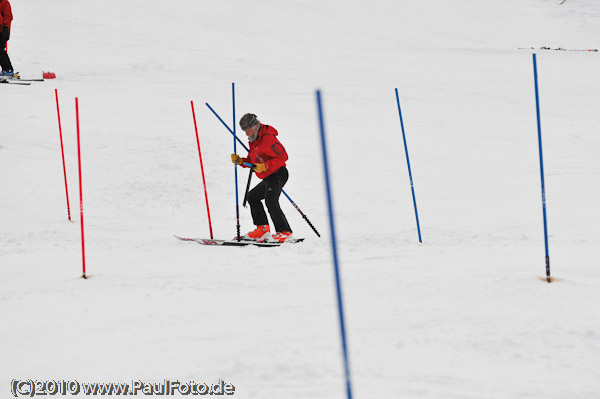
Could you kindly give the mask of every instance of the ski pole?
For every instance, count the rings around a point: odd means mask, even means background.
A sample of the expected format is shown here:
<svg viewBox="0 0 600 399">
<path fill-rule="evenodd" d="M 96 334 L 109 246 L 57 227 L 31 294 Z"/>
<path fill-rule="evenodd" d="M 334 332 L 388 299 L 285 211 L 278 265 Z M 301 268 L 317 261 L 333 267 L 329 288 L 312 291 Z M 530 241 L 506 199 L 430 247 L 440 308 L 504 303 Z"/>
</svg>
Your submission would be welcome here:
<svg viewBox="0 0 600 399">
<path fill-rule="evenodd" d="M 250 186 L 253 173 L 253 169 L 251 167 L 249 174 L 246 188 L 244 196 L 243 205 L 244 208 L 246 208 L 247 198 Z"/>
<path fill-rule="evenodd" d="M 246 151 L 250 152 L 248 148 L 235 134 L 231 129 L 208 103 L 205 104 L 217 118 L 234 137 L 243 147 Z M 301 210 L 284 190 L 282 192 L 306 221 L 318 237 L 321 237 L 318 231 L 313 225 L 308 218 Z"/>
<path fill-rule="evenodd" d="M 247 200 L 247 196 L 248 194 L 252 176 L 255 165 L 250 163 L 244 162 L 243 165 L 248 166 L 250 169 L 250 171 L 244 196 L 243 205 L 244 209 L 246 206 Z"/>
<path fill-rule="evenodd" d="M 282 190 L 282 192 L 300 214 L 304 220 L 305 220 L 315 233 L 318 237 L 321 237 L 318 231 L 317 230 L 308 218 L 296 204 L 285 191 Z"/>
</svg>

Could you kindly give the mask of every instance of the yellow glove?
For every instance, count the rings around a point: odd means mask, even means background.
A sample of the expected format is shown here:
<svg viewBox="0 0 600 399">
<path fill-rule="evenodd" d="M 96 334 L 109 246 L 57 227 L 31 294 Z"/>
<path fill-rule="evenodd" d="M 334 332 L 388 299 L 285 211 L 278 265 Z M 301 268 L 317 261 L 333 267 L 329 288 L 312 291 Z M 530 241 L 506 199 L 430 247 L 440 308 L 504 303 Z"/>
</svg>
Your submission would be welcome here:
<svg viewBox="0 0 600 399">
<path fill-rule="evenodd" d="M 257 163 L 259 164 L 255 164 L 254 171 L 257 173 L 261 173 L 266 171 L 267 169 L 265 164 L 263 163 Z"/>
<path fill-rule="evenodd" d="M 240 165 L 242 165 L 244 159 L 236 154 L 231 154 L 231 157 L 232 163 Z"/>
</svg>

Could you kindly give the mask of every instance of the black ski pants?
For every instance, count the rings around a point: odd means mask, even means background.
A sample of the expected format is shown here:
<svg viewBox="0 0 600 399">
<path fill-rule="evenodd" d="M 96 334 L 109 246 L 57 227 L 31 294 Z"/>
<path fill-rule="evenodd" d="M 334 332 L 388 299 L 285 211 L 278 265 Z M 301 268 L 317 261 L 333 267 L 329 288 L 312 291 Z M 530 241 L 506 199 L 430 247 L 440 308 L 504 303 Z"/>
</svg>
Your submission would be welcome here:
<svg viewBox="0 0 600 399">
<path fill-rule="evenodd" d="M 276 232 L 288 231 L 292 231 L 285 216 L 280 207 L 279 200 L 282 190 L 288 179 L 289 175 L 286 167 L 281 167 L 278 171 L 267 177 L 249 191 L 247 198 L 249 204 L 250 204 L 253 221 L 255 225 L 265 225 L 269 224 L 264 208 L 261 201 L 264 199 Z"/>
<path fill-rule="evenodd" d="M 0 67 L 4 70 L 13 70 L 12 63 L 11 65 L 10 59 L 6 51 L 5 50 L 5 46 L 7 42 L 7 41 L 0 36 Z"/>
</svg>

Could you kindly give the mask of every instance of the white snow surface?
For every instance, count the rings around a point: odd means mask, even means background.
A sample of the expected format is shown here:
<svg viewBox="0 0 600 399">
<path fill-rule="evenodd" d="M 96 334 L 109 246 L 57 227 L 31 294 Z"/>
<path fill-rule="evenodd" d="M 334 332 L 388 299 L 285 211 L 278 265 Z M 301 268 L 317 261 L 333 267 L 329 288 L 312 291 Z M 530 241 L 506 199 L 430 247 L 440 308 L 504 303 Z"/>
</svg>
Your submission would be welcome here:
<svg viewBox="0 0 600 399">
<path fill-rule="evenodd" d="M 599 48 L 600 3 L 589 0 L 443 0 L 149 1 L 11 0 L 15 17 L 9 49 L 13 64 L 23 77 L 41 77 L 42 70 L 56 72 L 57 79 L 25 86 L 0 85 L 0 397 L 9 398 L 12 379 L 73 380 L 84 382 L 226 381 L 234 385 L 236 398 L 343 398 L 346 393 L 315 90 L 322 89 L 353 394 L 355 398 L 498 398 L 591 399 L 600 397 L 600 244 L 598 200 L 600 175 L 600 53 L 576 51 L 537 51 L 552 284 L 545 283 L 545 256 L 532 53 L 519 47 Z M 175 240 L 174 235 L 208 238 L 209 229 L 190 101 L 195 104 L 215 238 L 232 239 L 236 231 L 232 137 L 207 108 L 206 101 L 232 126 L 231 82 L 235 82 L 237 118 L 249 111 L 277 129 L 289 155 L 290 178 L 284 189 L 321 232 L 319 239 L 283 195 L 280 202 L 301 244 L 269 249 L 210 247 Z M 80 279 L 82 264 L 74 97 L 79 98 L 87 279 Z M 423 239 L 419 244 L 394 88 L 399 90 Z M 72 223 L 68 222 L 54 89 L 60 100 Z M 249 210 L 241 207 L 248 169 L 238 174 L 242 232 L 253 228 Z"/>
</svg>

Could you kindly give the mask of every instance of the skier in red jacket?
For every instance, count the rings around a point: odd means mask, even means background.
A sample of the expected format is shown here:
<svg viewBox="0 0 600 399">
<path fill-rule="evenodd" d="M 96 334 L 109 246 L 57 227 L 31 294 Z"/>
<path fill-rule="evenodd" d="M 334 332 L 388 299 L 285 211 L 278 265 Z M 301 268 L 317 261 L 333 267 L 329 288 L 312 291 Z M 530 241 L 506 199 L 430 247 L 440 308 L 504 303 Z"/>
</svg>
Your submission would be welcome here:
<svg viewBox="0 0 600 399">
<path fill-rule="evenodd" d="M 6 44 L 9 39 L 11 23 L 13 18 L 11 6 L 8 0 L 0 0 L 0 64 L 2 71 L 0 74 L 0 78 L 5 77 L 14 77 L 13 67 L 10 61 L 10 59 L 6 51 Z"/>
<path fill-rule="evenodd" d="M 276 137 L 278 133 L 276 129 L 270 126 L 261 124 L 256 115 L 247 113 L 240 120 L 240 128 L 244 130 L 249 141 L 250 152 L 247 157 L 243 158 L 236 154 L 231 155 L 232 162 L 245 167 L 244 163 L 252 163 L 257 177 L 263 180 L 249 191 L 247 198 L 251 208 L 251 213 L 256 229 L 246 234 L 243 239 L 273 242 L 283 242 L 293 239 L 291 229 L 285 216 L 280 207 L 279 198 L 283 188 L 289 177 L 286 165 L 288 158 L 286 150 Z M 261 202 L 263 198 L 273 222 L 276 233 L 271 236 L 267 216 Z"/>
</svg>

